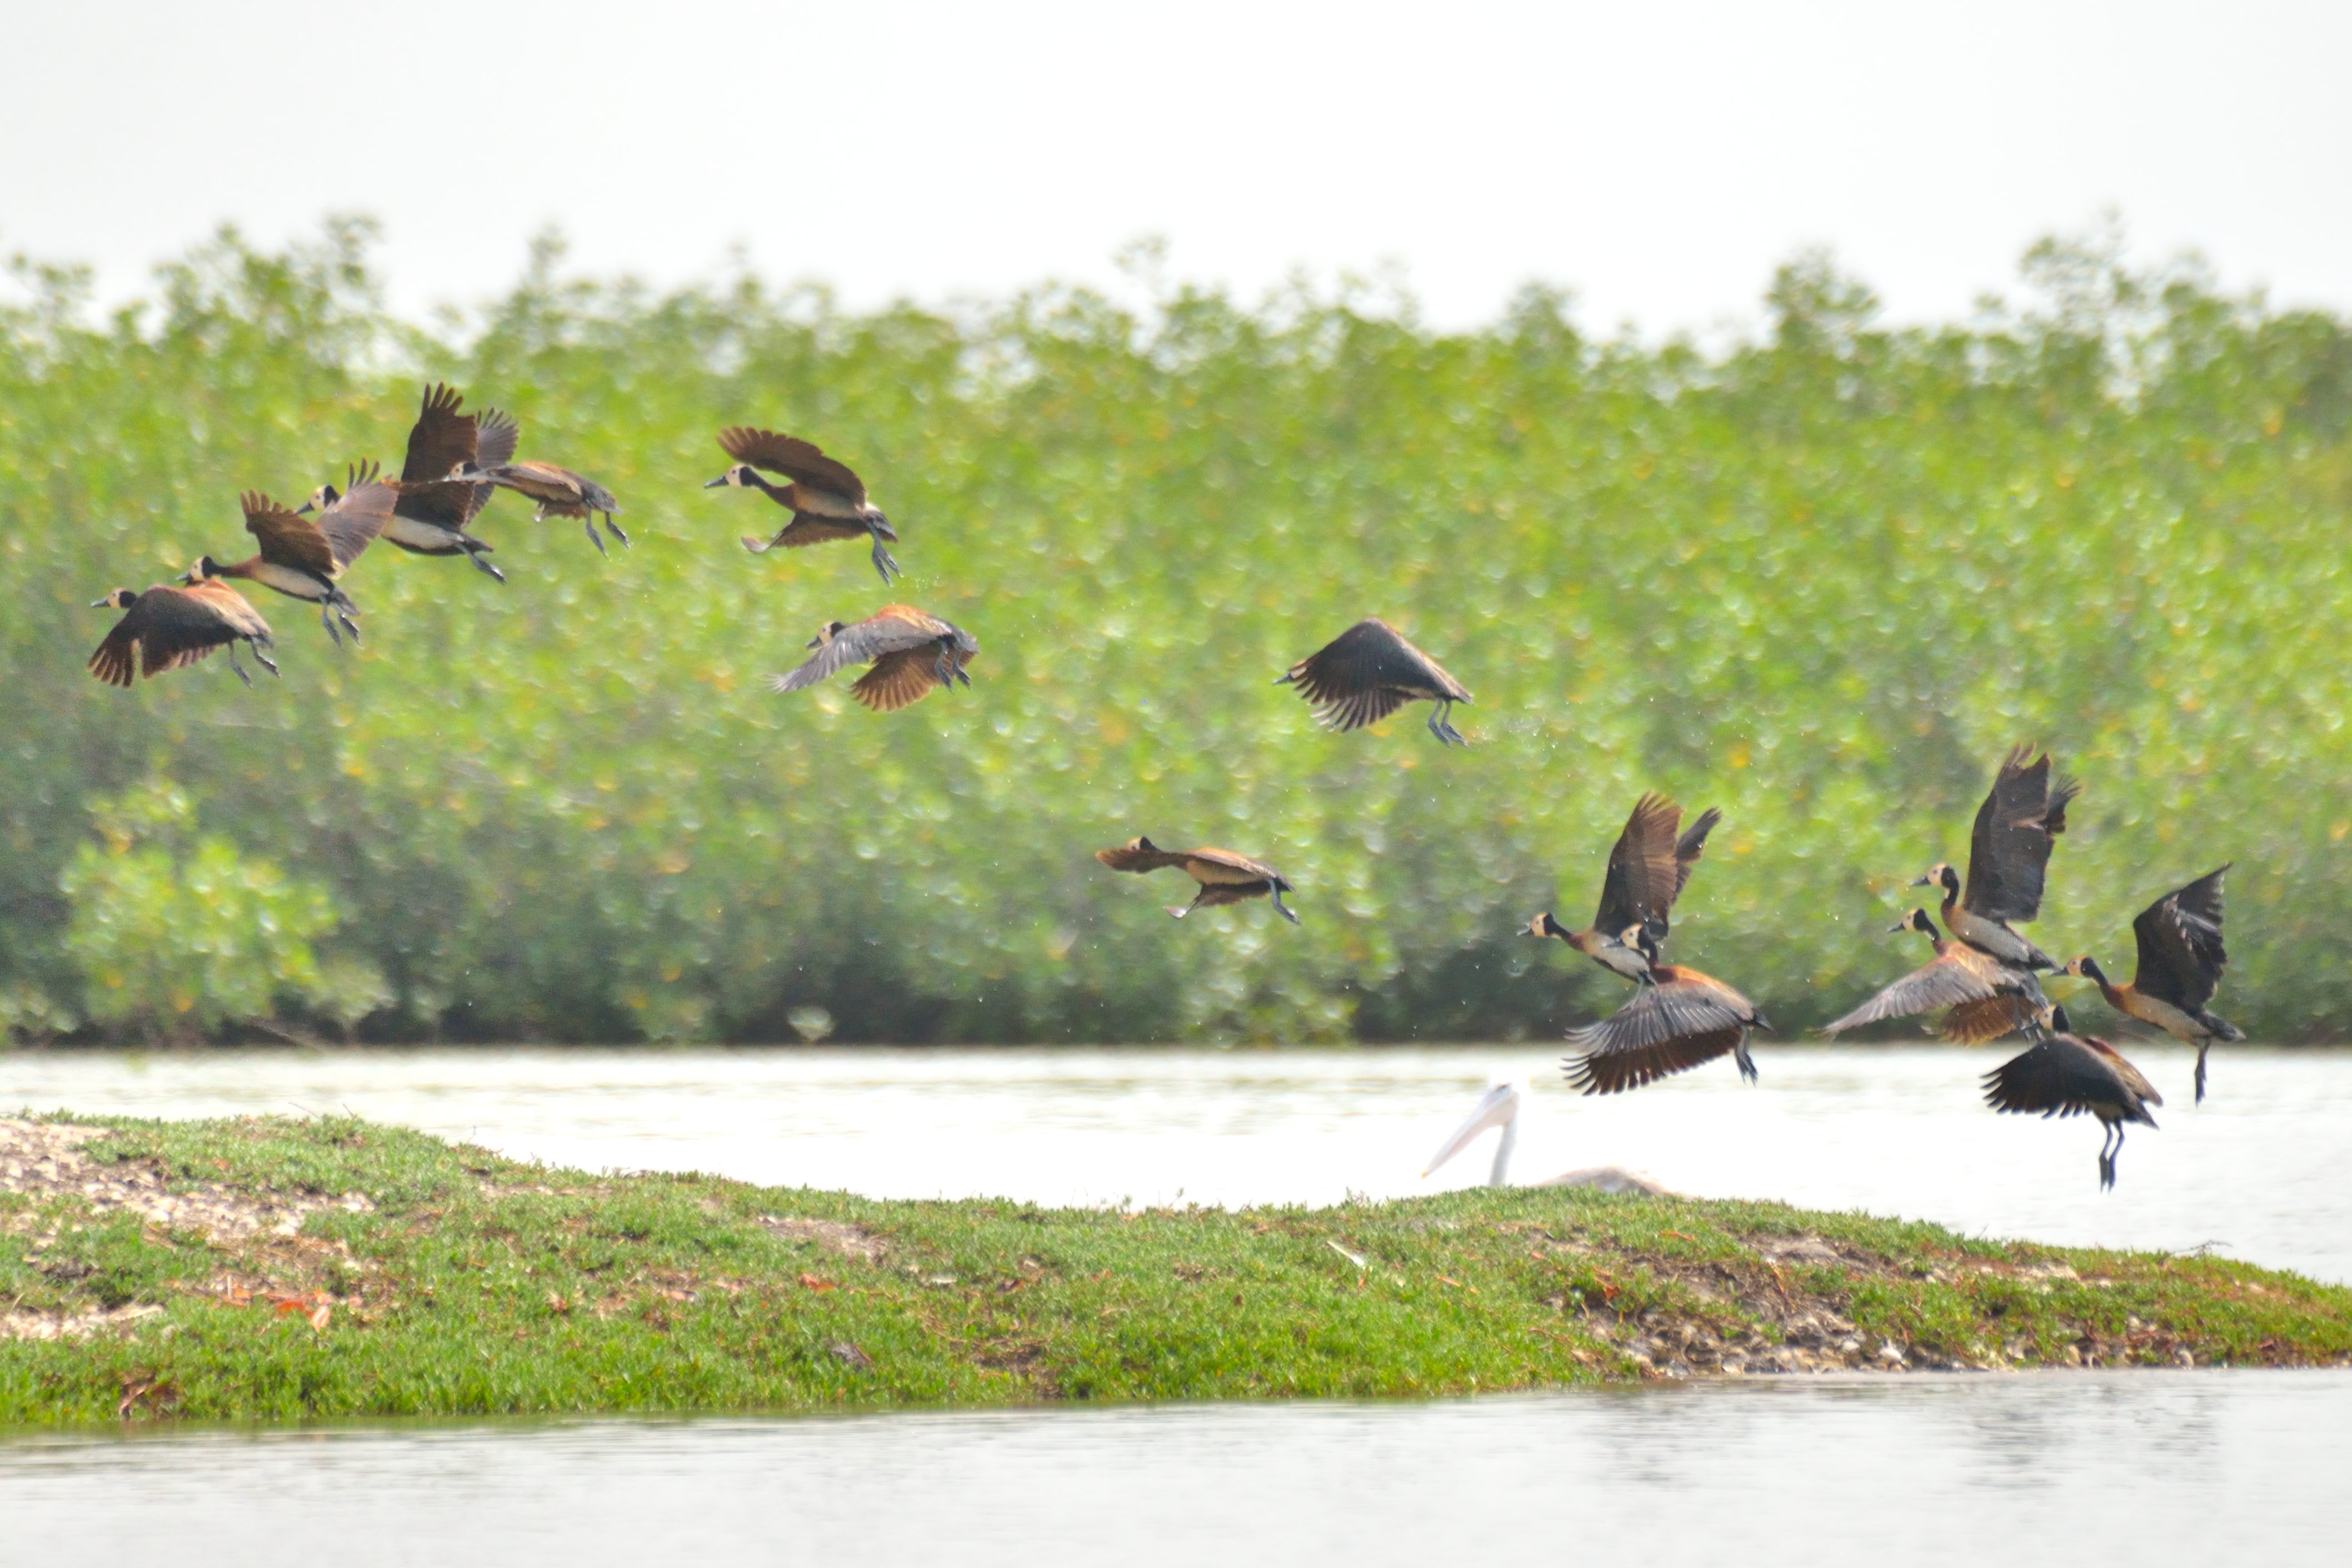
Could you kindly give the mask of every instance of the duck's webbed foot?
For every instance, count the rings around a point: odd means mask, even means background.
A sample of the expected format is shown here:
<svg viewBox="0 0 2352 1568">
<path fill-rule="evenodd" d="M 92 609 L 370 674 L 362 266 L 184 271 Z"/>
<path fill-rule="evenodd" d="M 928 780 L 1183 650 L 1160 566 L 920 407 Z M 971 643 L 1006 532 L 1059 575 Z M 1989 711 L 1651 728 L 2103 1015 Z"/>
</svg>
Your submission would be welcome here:
<svg viewBox="0 0 2352 1568">
<path fill-rule="evenodd" d="M 334 623 L 333 610 L 331 605 L 322 603 L 320 612 L 320 623 L 336 647 L 341 647 L 341 636 Z"/>
<path fill-rule="evenodd" d="M 248 646 L 255 658 L 275 677 L 282 678 L 278 666 L 263 649 L 261 644 L 251 642 Z"/>
<path fill-rule="evenodd" d="M 892 584 L 896 576 L 903 574 L 903 571 L 880 538 L 877 536 L 874 541 L 871 555 L 872 561 L 886 586 Z"/>
<path fill-rule="evenodd" d="M 250 689 L 254 684 L 248 672 L 244 668 L 237 657 L 236 644 L 232 642 L 227 645 L 227 660 L 232 670 L 245 686 Z"/>
<path fill-rule="evenodd" d="M 631 542 L 627 534 L 613 521 L 612 514 L 606 512 L 603 517 L 604 531 L 625 548 L 629 548 Z"/>
<path fill-rule="evenodd" d="M 483 550 L 468 549 L 467 557 L 474 567 L 501 584 L 506 582 L 503 573 L 486 559 Z"/>
<path fill-rule="evenodd" d="M 1437 705 L 1431 714 L 1427 726 L 1433 735 L 1444 744 L 1467 746 L 1466 741 L 1450 722 L 1451 702 L 1444 702 Z"/>
</svg>

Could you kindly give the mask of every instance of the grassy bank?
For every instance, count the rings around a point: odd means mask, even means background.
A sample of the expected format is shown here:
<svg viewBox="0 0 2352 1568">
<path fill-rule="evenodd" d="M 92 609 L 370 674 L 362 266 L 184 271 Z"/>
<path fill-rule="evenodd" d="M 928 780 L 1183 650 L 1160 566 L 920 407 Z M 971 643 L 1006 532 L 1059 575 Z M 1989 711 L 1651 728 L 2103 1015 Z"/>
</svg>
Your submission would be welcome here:
<svg viewBox="0 0 2352 1568">
<path fill-rule="evenodd" d="M 884 1202 L 690 1175 L 596 1176 L 507 1162 L 481 1151 L 355 1120 L 0 1124 L 0 1424 L 164 1418 L 289 1420 L 313 1416 L 676 1410 L 795 1411 L 1076 1400 L 1427 1395 L 1708 1373 L 2099 1364 L 2311 1364 L 2352 1359 L 2352 1291 L 2221 1259 L 1969 1241 L 1937 1226 L 1771 1205 L 1526 1188 L 1321 1209 L 1047 1211 L 1008 1201 Z"/>
</svg>

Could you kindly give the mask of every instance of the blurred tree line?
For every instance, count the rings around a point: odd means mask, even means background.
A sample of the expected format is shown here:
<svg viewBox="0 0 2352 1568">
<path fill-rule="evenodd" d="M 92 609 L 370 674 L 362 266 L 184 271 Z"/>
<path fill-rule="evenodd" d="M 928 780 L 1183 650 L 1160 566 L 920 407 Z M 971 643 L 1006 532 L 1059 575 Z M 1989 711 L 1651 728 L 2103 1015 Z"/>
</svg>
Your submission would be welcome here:
<svg viewBox="0 0 2352 1568">
<path fill-rule="evenodd" d="M 423 327 L 387 315 L 367 267 L 368 227 L 348 221 L 280 255 L 223 234 L 162 272 L 154 298 L 100 316 L 78 271 L 18 261 L 0 321 L 0 1020 L 19 1036 L 231 1037 L 249 1023 L 375 1039 L 772 1040 L 826 1019 L 838 1040 L 951 1041 L 1527 1037 L 1615 1005 L 1616 982 L 1519 930 L 1538 909 L 1587 917 L 1611 837 L 1643 787 L 1728 813 L 1676 921 L 1675 956 L 1739 983 L 1787 1027 L 1819 1023 L 1926 953 L 1886 932 L 1927 863 L 1958 857 L 1994 759 L 2014 740 L 2040 739 L 2085 780 L 2036 939 L 2129 969 L 2129 918 L 2157 893 L 2231 859 L 2228 1013 L 2261 1038 L 2325 1039 L 2352 1027 L 2352 735 L 2345 722 L 2352 611 L 2352 328 L 2221 292 L 2192 268 L 2135 274 L 2101 241 L 2038 245 L 2016 296 L 1960 324 L 1887 328 L 1866 288 L 1812 256 L 1780 269 L 1758 338 L 1715 349 L 1586 335 L 1559 293 L 1531 288 L 1490 328 L 1442 333 L 1394 300 L 1298 290 L 1250 308 L 1215 291 L 1169 289 L 1145 309 L 1061 287 L 953 311 L 844 310 L 821 290 L 742 279 L 673 293 L 562 277 L 552 242 L 504 300 Z M 261 592 L 286 676 L 245 690 L 219 661 L 121 694 L 81 669 L 110 619 L 89 601 L 246 550 L 238 489 L 298 498 L 360 457 L 396 466 L 425 379 L 520 416 L 523 447 L 614 488 L 637 546 L 610 561 L 503 494 L 479 525 L 510 584 L 377 545 L 350 575 L 367 643 L 338 653 L 302 606 Z M 908 582 L 886 595 L 856 545 L 748 557 L 734 541 L 782 517 L 759 498 L 698 488 L 725 465 L 712 434 L 736 421 L 805 434 L 855 465 L 901 530 Z M 1328 737 L 1273 676 L 1366 613 L 1397 623 L 1469 685 L 1469 752 L 1439 750 L 1411 709 L 1373 733 Z M 764 689 L 823 620 L 864 616 L 889 597 L 925 605 L 978 635 L 977 685 L 885 718 L 827 689 L 790 700 Z M 1160 908 L 1188 891 L 1107 874 L 1090 851 L 1139 834 L 1261 854 L 1298 885 L 1297 931 L 1254 905 L 1171 923 Z"/>
</svg>

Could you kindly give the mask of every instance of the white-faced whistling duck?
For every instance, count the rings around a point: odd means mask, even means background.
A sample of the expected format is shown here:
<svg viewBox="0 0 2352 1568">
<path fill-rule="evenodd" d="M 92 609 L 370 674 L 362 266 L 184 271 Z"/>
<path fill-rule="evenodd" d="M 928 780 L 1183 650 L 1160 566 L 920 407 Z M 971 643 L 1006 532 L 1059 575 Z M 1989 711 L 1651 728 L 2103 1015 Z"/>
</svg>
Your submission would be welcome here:
<svg viewBox="0 0 2352 1568">
<path fill-rule="evenodd" d="M 1943 938 L 1925 910 L 1913 910 L 1893 931 L 1916 931 L 1930 938 L 1936 956 L 1932 962 L 1893 983 L 1856 1008 L 1822 1028 L 1831 1037 L 1852 1028 L 1940 1009 L 1948 1009 L 1940 1029 L 1944 1039 L 1975 1045 L 2034 1026 L 2048 1006 L 2033 971 L 2008 964 L 1976 948 Z"/>
<path fill-rule="evenodd" d="M 885 514 L 868 501 L 863 481 L 845 464 L 828 457 L 811 442 L 763 429 L 731 427 L 720 431 L 718 442 L 736 464 L 703 488 L 740 487 L 758 489 L 793 513 L 791 521 L 765 543 L 751 535 L 741 539 L 746 549 L 757 554 L 776 547 L 795 548 L 840 540 L 871 537 L 871 560 L 887 586 L 901 570 L 885 545 L 898 539 Z M 792 482 L 779 486 L 761 478 L 760 468 L 783 475 Z"/>
<path fill-rule="evenodd" d="M 1648 792 L 1637 802 L 1611 853 L 1602 895 L 1593 923 L 1580 931 L 1568 930 L 1549 910 L 1533 917 L 1527 929 L 1530 935 L 1557 938 L 1619 975 L 1643 984 L 1669 932 L 1669 913 L 1703 852 L 1706 838 L 1721 819 L 1721 813 L 1711 807 L 1678 836 L 1682 807 L 1662 795 Z"/>
<path fill-rule="evenodd" d="M 2046 868 L 2055 837 L 2064 832 L 2066 806 L 2079 792 L 2079 784 L 2063 777 L 2051 784 L 2051 758 L 2021 743 L 2006 757 L 1974 821 L 1965 897 L 1958 872 L 1948 863 L 1933 867 L 1911 885 L 1939 885 L 1946 894 L 1940 912 L 1950 935 L 2008 963 L 2038 971 L 2056 971 L 2058 963 L 2010 926 L 2035 920 L 2042 899 Z"/>
<path fill-rule="evenodd" d="M 1168 867 L 1179 867 L 1199 885 L 1199 891 L 1191 905 L 1169 908 L 1168 912 L 1180 919 L 1193 910 L 1237 903 L 1261 897 L 1270 897 L 1276 910 L 1296 925 L 1300 918 L 1283 902 L 1282 894 L 1296 890 L 1274 868 L 1261 861 L 1223 848 L 1204 847 L 1178 852 L 1161 849 L 1146 837 L 1139 837 L 1120 847 L 1097 851 L 1096 858 L 1113 870 L 1142 874 Z"/>
<path fill-rule="evenodd" d="M 1569 1081 L 1587 1095 L 1622 1092 L 1703 1064 L 1727 1053 L 1733 1054 L 1742 1078 L 1752 1082 L 1759 1075 L 1745 1046 L 1749 1030 L 1773 1027 L 1747 998 L 1727 984 L 1686 966 L 1653 963 L 1649 984 L 1640 986 L 1617 1012 L 1602 1022 L 1569 1030 L 1566 1040 L 1585 1054 L 1563 1062 Z"/>
<path fill-rule="evenodd" d="M 2238 1028 L 2207 1009 L 2227 963 L 2222 931 L 2225 865 L 2151 903 L 2133 922 L 2138 958 L 2132 984 L 2114 985 L 2091 955 L 2081 955 L 2066 966 L 2065 973 L 2094 980 L 2109 1005 L 2117 1011 L 2198 1047 L 2194 1096 L 2200 1103 L 2205 1096 L 2208 1050 L 2214 1041 L 2236 1042 L 2245 1038 Z"/>
<path fill-rule="evenodd" d="M 851 686 L 851 693 L 858 702 L 877 711 L 893 711 L 923 698 L 936 686 L 971 685 L 965 668 L 980 648 L 975 637 L 951 623 L 910 605 L 890 605 L 856 625 L 829 622 L 807 646 L 818 651 L 793 671 L 771 678 L 772 688 L 778 692 L 794 691 L 818 683 L 846 666 L 871 662 L 874 667 Z"/>
<path fill-rule="evenodd" d="M 119 588 L 90 606 L 117 608 L 126 612 L 90 657 L 87 668 L 100 681 L 127 689 L 133 681 L 134 654 L 140 675 L 149 678 L 203 660 L 215 647 L 226 647 L 231 668 L 249 688 L 252 679 L 236 658 L 236 644 L 241 640 L 251 645 L 256 658 L 275 675 L 279 671 L 266 651 L 275 645 L 269 626 L 254 606 L 227 584 L 213 579 L 186 587 L 155 585 L 140 594 Z"/>
<path fill-rule="evenodd" d="M 512 418 L 495 410 L 463 415 L 461 395 L 443 384 L 426 388 L 418 417 L 410 432 L 394 508 L 383 529 L 383 541 L 407 552 L 431 556 L 464 555 L 478 570 L 503 583 L 503 574 L 484 558 L 493 547 L 465 530 L 492 497 L 495 487 L 487 481 L 467 483 L 447 478 L 459 465 L 470 462 L 484 469 L 510 462 L 520 430 Z M 326 507 L 338 498 L 333 486 L 323 486 L 311 498 L 312 506 Z"/>
<path fill-rule="evenodd" d="M 596 482 L 558 465 L 535 460 L 488 462 L 478 458 L 459 462 L 446 477 L 467 484 L 487 484 L 513 490 L 537 502 L 534 521 L 552 517 L 583 519 L 587 536 L 602 554 L 608 554 L 597 531 L 596 517 L 601 515 L 605 531 L 625 547 L 630 543 L 628 537 L 612 520 L 621 508 L 610 491 Z"/>
<path fill-rule="evenodd" d="M 1276 679 L 1276 685 L 1295 684 L 1325 728 L 1344 732 L 1378 722 L 1409 701 L 1428 700 L 1435 704 L 1426 727 L 1444 744 L 1467 744 L 1448 720 L 1452 704 L 1471 702 L 1470 693 L 1438 664 L 1392 627 L 1378 618 L 1365 618 Z"/>
<path fill-rule="evenodd" d="M 190 584 L 225 578 L 240 578 L 320 606 L 320 624 L 339 645 L 338 620 L 357 642 L 356 606 L 338 585 L 338 579 L 383 529 L 396 500 L 395 488 L 377 479 L 375 466 L 368 463 L 351 469 L 349 489 L 313 517 L 280 505 L 259 492 L 246 491 L 241 498 L 247 529 L 259 542 L 257 555 L 225 566 L 205 554 L 180 580 Z"/>
<path fill-rule="evenodd" d="M 2097 1162 L 2101 1188 L 2111 1188 L 2116 1183 L 2116 1160 L 2124 1142 L 2124 1125 L 2131 1121 L 2158 1126 L 2147 1108 L 2164 1103 L 2145 1076 L 2105 1040 L 2074 1035 L 2063 1006 L 2053 1010 L 2051 1035 L 1984 1077 L 1987 1103 L 1999 1111 L 2065 1118 L 2087 1112 L 2098 1118 L 2106 1130 Z"/>
</svg>

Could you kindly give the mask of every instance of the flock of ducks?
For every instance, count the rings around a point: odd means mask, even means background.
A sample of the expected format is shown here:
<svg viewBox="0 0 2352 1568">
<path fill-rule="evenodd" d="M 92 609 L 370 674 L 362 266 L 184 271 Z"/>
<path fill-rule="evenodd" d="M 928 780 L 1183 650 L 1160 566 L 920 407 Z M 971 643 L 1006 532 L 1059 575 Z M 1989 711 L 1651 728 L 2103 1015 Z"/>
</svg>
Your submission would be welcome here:
<svg viewBox="0 0 2352 1568">
<path fill-rule="evenodd" d="M 2107 1040 L 2074 1032 L 2067 1013 L 2042 992 L 2042 973 L 2089 978 L 2117 1014 L 2196 1046 L 2195 1099 L 2204 1100 L 2210 1046 L 2244 1036 L 2210 1008 L 2227 962 L 2222 935 L 2224 865 L 2155 900 L 2134 921 L 2138 966 L 2132 984 L 2117 986 L 2088 953 L 2061 965 L 2014 928 L 2038 918 L 2050 856 L 2080 785 L 2052 776 L 2052 758 L 2022 744 L 2006 755 L 1974 820 L 1967 879 L 1948 862 L 1934 866 L 1910 885 L 1941 889 L 1942 931 L 1925 908 L 1915 908 L 1893 930 L 1927 936 L 1934 956 L 1823 1028 L 1830 1037 L 1860 1026 L 1936 1012 L 1943 1038 L 1970 1045 L 2023 1034 L 2030 1047 L 1984 1077 L 1987 1103 L 1998 1111 L 2095 1117 L 2105 1129 L 2097 1162 L 2101 1187 L 2112 1187 L 2126 1124 L 2157 1125 L 2149 1110 L 2163 1100 L 2147 1078 Z M 1651 794 L 1638 801 L 1611 855 L 1599 909 L 1591 927 L 1570 931 L 1547 910 L 1528 924 L 1532 935 L 1557 938 L 1635 985 L 1634 994 L 1607 1020 L 1569 1031 L 1584 1054 L 1566 1063 L 1569 1081 L 1589 1094 L 1624 1091 L 1729 1054 L 1746 1079 L 1758 1076 L 1746 1047 L 1749 1032 L 1771 1026 L 1737 988 L 1691 967 L 1661 962 L 1671 910 L 1721 816 L 1712 809 L 1682 831 L 1679 806 Z"/>
<path fill-rule="evenodd" d="M 2030 1047 L 1984 1078 L 1987 1102 L 2000 1111 L 2095 1116 L 2105 1129 L 2098 1160 L 2101 1186 L 2112 1186 L 2126 1123 L 2156 1125 L 2148 1109 L 2163 1102 L 2150 1082 L 2107 1041 L 2074 1032 L 2064 1009 L 2043 994 L 2043 973 L 2090 979 L 2116 1012 L 2197 1046 L 2196 1096 L 2203 1100 L 2209 1046 L 2243 1036 L 2208 1008 L 2227 962 L 2221 937 L 2223 866 L 2155 901 L 2135 921 L 2139 967 L 2132 984 L 2117 986 L 2089 954 L 2061 965 L 2014 929 L 2038 917 L 2048 860 L 2079 786 L 2053 775 L 2050 756 L 2019 745 L 2004 760 L 1974 823 L 1967 876 L 1938 863 L 1911 885 L 1940 888 L 1942 927 L 1921 907 L 1894 928 L 1927 936 L 1934 957 L 1832 1024 L 1826 1034 L 1937 1011 L 1944 1038 L 1974 1044 L 2022 1034 Z M 206 553 L 173 584 L 114 591 L 97 603 L 123 612 L 88 662 L 95 678 L 119 687 L 200 661 L 218 647 L 248 687 L 237 644 L 276 674 L 271 628 L 232 583 L 244 581 L 315 605 L 331 641 L 359 637 L 358 608 L 341 585 L 345 573 L 376 538 L 417 555 L 462 558 L 502 584 L 489 544 L 470 531 L 499 489 L 535 501 L 535 519 L 577 518 L 600 553 L 629 538 L 612 520 L 622 508 L 603 485 L 552 462 L 516 460 L 520 426 L 496 409 L 469 415 L 452 388 L 426 388 L 397 480 L 363 463 L 290 509 L 255 490 L 240 497 L 255 554 L 226 565 Z M 1568 1081 L 1589 1095 L 1627 1091 L 1729 1054 L 1745 1079 L 1758 1077 L 1748 1038 L 1771 1023 L 1732 984 L 1663 957 L 1673 911 L 1722 816 L 1710 808 L 1684 827 L 1680 805 L 1645 793 L 1612 847 L 1593 921 L 1572 931 L 1544 911 L 1526 930 L 1562 942 L 1634 987 L 1608 1018 L 1569 1031 Z M 703 487 L 756 489 L 792 514 L 772 538 L 743 537 L 750 552 L 865 538 L 886 588 L 902 573 L 888 546 L 899 537 L 852 468 L 804 439 L 737 426 L 717 436 L 732 466 Z M 1415 700 L 1433 704 L 1426 727 L 1441 745 L 1467 745 L 1449 716 L 1471 693 L 1391 625 L 1367 617 L 1281 675 L 1331 731 L 1361 730 Z M 940 687 L 967 686 L 979 642 L 955 624 L 914 606 L 892 603 L 857 623 L 829 622 L 808 645 L 812 657 L 771 683 L 779 693 L 804 689 L 853 665 L 868 667 L 849 690 L 867 709 L 895 712 Z M 1263 898 L 1295 925 L 1291 883 L 1265 860 L 1220 847 L 1167 850 L 1140 837 L 1096 857 L 1115 872 L 1181 868 L 1199 889 L 1173 915 Z M 1496 1112 L 1483 1109 L 1444 1151 L 1446 1158 Z"/>
</svg>

